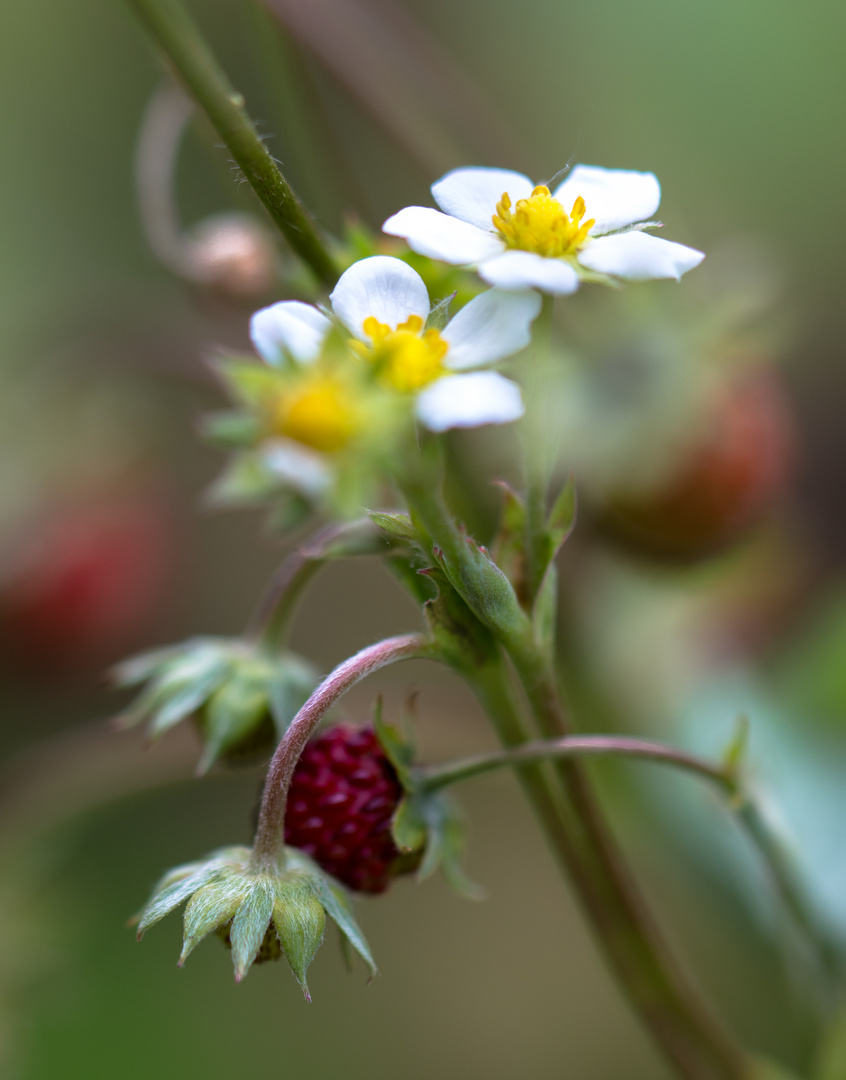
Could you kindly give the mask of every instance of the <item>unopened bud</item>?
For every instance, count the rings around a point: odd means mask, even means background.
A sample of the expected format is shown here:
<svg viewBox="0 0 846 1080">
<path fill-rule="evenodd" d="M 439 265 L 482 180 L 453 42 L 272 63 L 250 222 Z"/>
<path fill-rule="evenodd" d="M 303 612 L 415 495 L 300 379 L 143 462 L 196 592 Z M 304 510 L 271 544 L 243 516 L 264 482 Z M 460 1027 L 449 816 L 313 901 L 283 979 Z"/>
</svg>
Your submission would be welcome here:
<svg viewBox="0 0 846 1080">
<path fill-rule="evenodd" d="M 206 218 L 193 229 L 189 237 L 187 254 L 192 276 L 195 280 L 227 298 L 238 301 L 255 301 L 269 294 L 276 279 L 276 250 L 269 235 L 259 222 L 245 214 L 221 214 Z"/>
</svg>

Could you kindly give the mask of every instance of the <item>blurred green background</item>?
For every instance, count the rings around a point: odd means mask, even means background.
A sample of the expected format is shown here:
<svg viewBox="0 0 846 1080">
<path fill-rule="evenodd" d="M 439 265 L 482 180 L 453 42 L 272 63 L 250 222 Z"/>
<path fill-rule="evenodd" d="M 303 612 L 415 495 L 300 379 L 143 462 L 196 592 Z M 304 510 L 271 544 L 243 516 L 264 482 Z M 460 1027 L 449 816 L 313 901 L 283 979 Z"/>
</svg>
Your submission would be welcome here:
<svg viewBox="0 0 846 1080">
<path fill-rule="evenodd" d="M 144 757 L 139 739 L 105 733 L 99 721 L 117 708 L 99 684 L 101 670 L 130 650 L 199 633 L 238 633 L 279 554 L 256 516 L 202 513 L 198 497 L 218 469 L 220 457 L 194 437 L 197 416 L 220 399 L 200 360 L 212 345 L 244 349 L 249 308 L 185 285 L 161 267 L 146 243 L 134 194 L 133 161 L 141 117 L 162 69 L 122 0 L 31 0 L 5 8 L 0 43 L 0 140 L 6 159 L 0 178 L 0 586 L 66 526 L 86 544 L 76 508 L 129 514 L 90 541 L 89 559 L 114 565 L 97 628 L 58 621 L 47 600 L 21 625 L 14 595 L 4 616 L 3 749 L 18 779 L 1 832 L 15 854 L 4 866 L 2 1026 L 7 1073 L 30 1080 L 252 1076 L 457 1078 L 556 1077 L 658 1080 L 668 1075 L 622 1003 L 509 778 L 497 776 L 468 787 L 464 801 L 473 827 L 468 870 L 491 894 L 477 906 L 452 897 L 441 882 L 397 885 L 386 897 L 361 903 L 360 917 L 383 973 L 369 988 L 361 971 L 347 977 L 331 943 L 317 957 L 309 1007 L 282 965 L 265 965 L 235 988 L 226 955 L 212 941 L 177 972 L 179 922 L 171 919 L 138 946 L 124 924 L 162 869 L 223 843 L 246 841 L 260 775 L 223 772 L 198 785 L 189 781 L 193 748 L 186 732 Z M 269 11 L 246 0 L 203 0 L 193 8 L 291 181 L 331 230 L 352 210 L 373 227 L 402 205 L 428 202 L 428 185 L 454 164 L 498 164 L 548 178 L 569 160 L 656 171 L 665 193 L 660 213 L 669 237 L 711 252 L 739 238 L 753 239 L 784 283 L 781 303 L 792 323 L 785 368 L 800 420 L 802 460 L 793 509 L 809 536 L 817 578 L 833 581 L 843 568 L 846 516 L 842 491 L 844 287 L 846 74 L 842 59 L 846 11 L 841 3 L 614 1 L 577 5 L 548 0 L 370 3 L 373 84 L 345 56 L 355 45 L 316 3 L 270 5 L 291 22 L 283 36 Z M 633 815 L 623 772 L 605 773 L 609 797 L 645 880 L 689 964 L 732 1025 L 752 1046 L 800 1065 L 813 1039 L 805 992 L 733 887 L 670 834 L 659 813 Z M 295 647 L 325 669 L 378 636 L 412 627 L 417 615 L 377 566 L 365 563 L 332 568 L 318 583 L 298 625 Z M 382 681 L 395 703 L 410 685 L 422 686 L 421 740 L 424 756 L 444 758 L 491 743 L 482 718 L 462 688 L 423 667 L 393 672 Z M 214 212 L 255 208 L 209 131 L 194 123 L 179 162 L 179 202 L 187 226 Z M 380 26 L 433 63 L 455 63 L 430 83 L 399 62 Z M 39 768 L 39 741 L 93 721 L 89 744 L 66 743 L 46 770 Z M 126 543 L 138 508 L 152 530 L 141 554 Z M 350 715 L 365 719 L 376 689 L 366 685 L 350 697 Z M 706 806 L 697 829 L 720 831 L 721 817 Z M 367 107 L 368 94 L 397 106 L 390 116 Z M 121 605 L 127 579 L 135 582 L 130 619 Z M 67 776 L 93 761 L 79 789 Z M 96 807 L 100 788 L 115 800 Z"/>
</svg>

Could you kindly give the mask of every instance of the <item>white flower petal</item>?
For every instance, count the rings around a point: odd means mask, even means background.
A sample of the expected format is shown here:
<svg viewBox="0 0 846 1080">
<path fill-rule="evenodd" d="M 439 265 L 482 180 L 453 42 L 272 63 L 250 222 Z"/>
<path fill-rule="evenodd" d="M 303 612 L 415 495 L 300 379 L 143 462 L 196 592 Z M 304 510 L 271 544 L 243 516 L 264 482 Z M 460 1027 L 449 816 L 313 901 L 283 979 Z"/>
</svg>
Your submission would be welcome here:
<svg viewBox="0 0 846 1080">
<path fill-rule="evenodd" d="M 454 371 L 492 363 L 511 355 L 528 345 L 531 339 L 531 324 L 540 312 L 542 301 L 537 292 L 504 292 L 492 289 L 475 298 L 459 311 L 442 332 L 442 336 L 449 346 L 445 359 L 446 365 Z"/>
<path fill-rule="evenodd" d="M 310 497 L 320 496 L 328 487 L 331 479 L 331 470 L 320 454 L 312 449 L 287 439 L 278 439 L 267 442 L 262 450 L 262 457 L 266 467 L 288 486 Z"/>
<path fill-rule="evenodd" d="M 578 273 L 570 264 L 560 259 L 548 258 L 534 253 L 515 250 L 510 250 L 495 258 L 484 262 L 478 269 L 479 274 L 486 282 L 501 289 L 516 290 L 536 289 L 554 295 L 566 295 L 575 291 L 579 285 Z"/>
<path fill-rule="evenodd" d="M 417 417 L 432 431 L 441 432 L 453 427 L 472 427 L 493 423 L 507 423 L 520 418 L 524 411 L 520 388 L 513 382 L 494 372 L 476 372 L 468 374 L 446 376 L 433 383 L 419 394 L 416 404 Z"/>
<path fill-rule="evenodd" d="M 272 366 L 281 364 L 286 353 L 299 363 L 308 363 L 315 359 L 319 353 L 324 339 L 331 325 L 330 320 L 312 305 L 297 301 L 283 301 L 255 312 L 250 321 L 250 335 L 254 346 L 261 357 Z"/>
<path fill-rule="evenodd" d="M 578 195 L 584 199 L 586 206 L 585 220 L 595 218 L 595 224 L 591 230 L 591 235 L 600 235 L 651 218 L 658 208 L 661 193 L 658 180 L 653 173 L 577 165 L 553 194 L 569 213 Z"/>
<path fill-rule="evenodd" d="M 371 316 L 393 329 L 413 315 L 419 316 L 424 322 L 428 318 L 430 307 L 427 289 L 421 277 L 406 263 L 399 259 L 385 256 L 373 256 L 355 263 L 342 275 L 330 297 L 334 313 L 354 336 L 363 341 L 370 340 L 363 330 L 363 322 Z"/>
<path fill-rule="evenodd" d="M 431 187 L 432 194 L 439 207 L 448 215 L 487 231 L 493 231 L 492 218 L 496 211 L 496 206 L 504 191 L 508 193 L 513 203 L 522 198 L 529 198 L 534 187 L 530 179 L 522 174 L 509 170 L 479 167 L 453 169 Z"/>
<path fill-rule="evenodd" d="M 456 265 L 474 264 L 505 250 L 505 243 L 491 232 L 466 223 L 431 208 L 417 207 L 407 207 L 391 217 L 383 224 L 382 229 L 386 233 L 404 238 L 412 249 L 420 254 Z"/>
<path fill-rule="evenodd" d="M 644 280 L 660 278 L 674 278 L 678 281 L 684 273 L 698 265 L 705 257 L 704 253 L 681 244 L 669 241 L 636 230 L 630 232 L 598 238 L 590 242 L 578 255 L 579 262 L 589 269 L 618 277 L 634 280 Z"/>
</svg>

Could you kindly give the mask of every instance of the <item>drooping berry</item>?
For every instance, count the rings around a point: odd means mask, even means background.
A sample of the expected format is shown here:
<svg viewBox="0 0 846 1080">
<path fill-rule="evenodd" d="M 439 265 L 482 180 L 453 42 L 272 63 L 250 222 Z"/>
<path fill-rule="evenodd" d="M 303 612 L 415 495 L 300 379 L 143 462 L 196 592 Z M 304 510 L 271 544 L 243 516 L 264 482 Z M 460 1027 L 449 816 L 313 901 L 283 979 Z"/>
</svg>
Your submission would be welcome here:
<svg viewBox="0 0 846 1080">
<path fill-rule="evenodd" d="M 643 555 L 687 561 L 709 556 L 741 537 L 748 529 L 757 524 L 785 490 L 795 458 L 796 434 L 791 408 L 776 373 L 765 368 L 728 381 L 710 402 L 703 426 L 679 455 L 676 467 L 660 488 L 648 491 L 614 493 L 606 500 L 597 520 L 605 534 Z"/>
<path fill-rule="evenodd" d="M 415 869 L 417 860 L 401 853 L 394 843 L 391 832 L 391 819 L 404 793 L 394 768 L 372 729 L 340 724 L 310 741 L 300 758 L 289 791 L 285 831 L 285 843 L 302 850 L 316 861 L 323 869 L 353 890 L 371 893 L 383 893 L 395 876 Z"/>
</svg>

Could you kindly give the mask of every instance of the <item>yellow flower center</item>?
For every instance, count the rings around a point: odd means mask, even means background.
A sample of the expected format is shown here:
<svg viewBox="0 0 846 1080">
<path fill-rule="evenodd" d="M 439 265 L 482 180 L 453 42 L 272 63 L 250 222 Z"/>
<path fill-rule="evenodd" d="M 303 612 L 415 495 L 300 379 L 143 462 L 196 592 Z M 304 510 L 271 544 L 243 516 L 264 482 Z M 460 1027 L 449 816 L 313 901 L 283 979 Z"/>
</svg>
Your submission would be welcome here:
<svg viewBox="0 0 846 1080">
<path fill-rule="evenodd" d="M 448 350 L 448 344 L 434 327 L 423 331 L 423 320 L 417 315 L 411 315 L 405 323 L 401 324 L 394 330 L 371 316 L 364 321 L 363 330 L 372 339 L 372 345 L 368 346 L 358 342 L 351 343 L 358 353 L 373 364 L 377 378 L 384 386 L 402 393 L 416 392 L 445 374 L 443 359 Z"/>
<path fill-rule="evenodd" d="M 589 229 L 593 226 L 595 218 L 582 223 L 586 210 L 584 199 L 580 195 L 575 201 L 569 214 L 558 200 L 551 196 L 548 188 L 541 185 L 534 189 L 531 197 L 518 200 L 513 211 L 510 197 L 504 192 L 496 208 L 497 212 L 492 218 L 493 224 L 509 248 L 532 252 L 547 257 L 555 258 L 573 254 L 587 242 Z"/>
<path fill-rule="evenodd" d="M 343 449 L 359 429 L 359 419 L 346 387 L 336 379 L 318 375 L 310 378 L 300 385 L 285 391 L 275 403 L 272 423 L 275 431 L 291 439 L 323 452 L 330 453 Z"/>
</svg>

